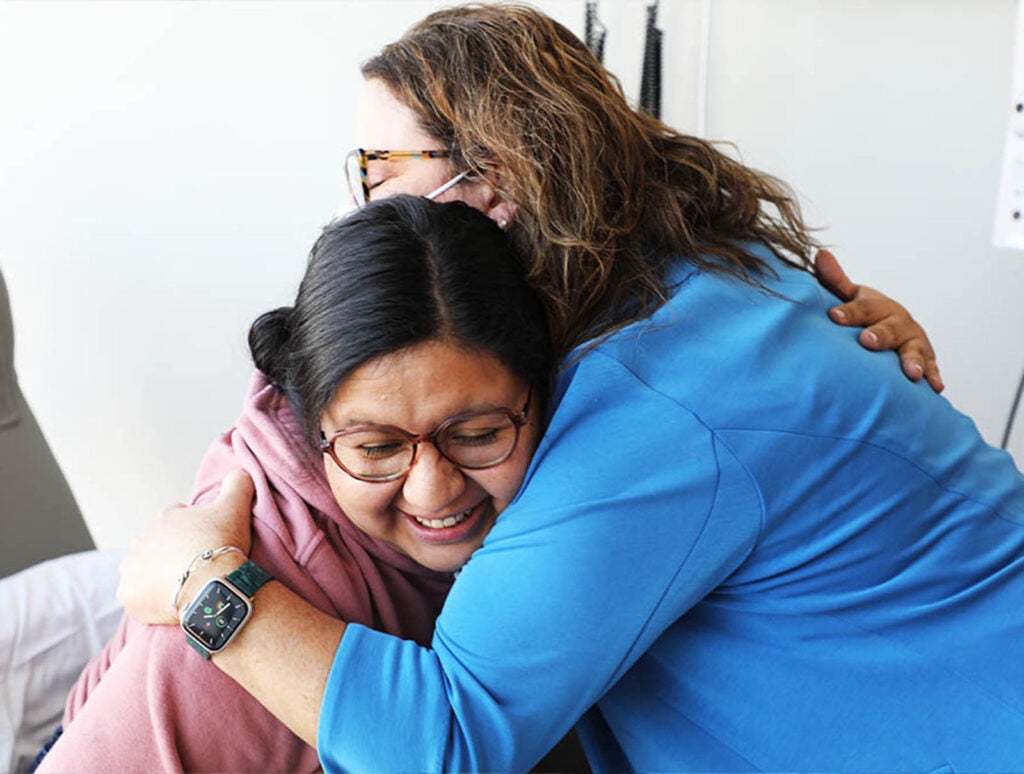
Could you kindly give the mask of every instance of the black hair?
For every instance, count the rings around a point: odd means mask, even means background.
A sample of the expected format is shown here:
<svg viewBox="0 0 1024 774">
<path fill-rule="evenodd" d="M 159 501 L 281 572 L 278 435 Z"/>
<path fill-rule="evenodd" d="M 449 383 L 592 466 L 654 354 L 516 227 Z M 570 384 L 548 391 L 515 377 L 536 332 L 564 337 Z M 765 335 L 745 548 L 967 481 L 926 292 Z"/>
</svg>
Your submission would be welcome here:
<svg viewBox="0 0 1024 774">
<path fill-rule="evenodd" d="M 319 419 L 340 385 L 356 369 L 371 360 L 428 340 L 443 340 L 490 355 L 534 386 L 540 408 L 549 387 L 554 360 L 543 305 L 527 282 L 523 266 L 503 231 L 483 214 L 460 202 L 440 204 L 420 197 L 402 195 L 372 203 L 328 225 L 314 245 L 294 306 L 275 309 L 260 316 L 249 329 L 249 345 L 255 365 L 289 399 L 313 444 L 319 436 Z"/>
</svg>

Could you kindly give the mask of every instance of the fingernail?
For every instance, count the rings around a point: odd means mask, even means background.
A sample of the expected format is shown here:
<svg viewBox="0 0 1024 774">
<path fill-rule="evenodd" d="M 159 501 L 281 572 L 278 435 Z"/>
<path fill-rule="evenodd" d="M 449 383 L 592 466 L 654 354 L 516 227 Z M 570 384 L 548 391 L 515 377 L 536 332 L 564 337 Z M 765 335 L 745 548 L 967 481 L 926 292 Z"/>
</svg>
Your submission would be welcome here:
<svg viewBox="0 0 1024 774">
<path fill-rule="evenodd" d="M 840 308 L 836 307 L 829 311 L 830 316 L 835 320 L 839 322 L 845 322 L 847 318 L 846 312 Z"/>
<path fill-rule="evenodd" d="M 873 332 L 869 330 L 865 330 L 862 335 L 867 341 L 871 346 L 877 346 L 879 342 L 878 336 Z"/>
<path fill-rule="evenodd" d="M 923 375 L 923 367 L 921 364 L 914 362 L 909 365 L 910 370 L 915 374 L 917 379 L 920 379 Z"/>
</svg>

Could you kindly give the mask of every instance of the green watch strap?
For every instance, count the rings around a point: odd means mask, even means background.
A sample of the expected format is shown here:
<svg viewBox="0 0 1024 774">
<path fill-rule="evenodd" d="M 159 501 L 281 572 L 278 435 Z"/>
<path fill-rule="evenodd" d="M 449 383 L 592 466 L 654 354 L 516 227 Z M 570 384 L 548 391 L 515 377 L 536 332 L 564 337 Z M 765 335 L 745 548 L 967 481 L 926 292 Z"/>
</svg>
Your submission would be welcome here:
<svg viewBox="0 0 1024 774">
<path fill-rule="evenodd" d="M 192 636 L 186 636 L 185 638 L 187 643 L 201 655 L 206 660 L 211 660 L 211 655 L 210 651 Z"/>
<path fill-rule="evenodd" d="M 223 579 L 211 579 L 187 609 L 185 616 L 181 622 L 181 627 L 185 630 L 187 643 L 208 661 L 213 652 L 221 652 L 234 638 L 248 620 L 253 608 L 252 598 L 262 586 L 274 578 L 270 573 L 251 560 L 247 561 Z M 193 632 L 190 628 L 192 619 L 201 612 L 198 606 L 204 598 L 211 586 L 221 586 L 221 598 L 226 593 L 244 604 L 244 612 L 236 609 L 225 617 L 236 616 L 233 620 L 235 628 L 228 628 L 222 633 L 223 637 L 214 637 L 209 640 L 216 646 L 213 651 L 202 639 L 205 635 L 199 631 Z M 204 609 L 208 615 L 213 609 L 208 607 Z M 196 625 L 201 629 L 203 624 L 200 620 Z M 218 624 L 224 628 L 226 623 Z"/>
<path fill-rule="evenodd" d="M 250 559 L 229 574 L 226 579 L 251 599 L 259 588 L 274 578 L 269 572 Z"/>
</svg>

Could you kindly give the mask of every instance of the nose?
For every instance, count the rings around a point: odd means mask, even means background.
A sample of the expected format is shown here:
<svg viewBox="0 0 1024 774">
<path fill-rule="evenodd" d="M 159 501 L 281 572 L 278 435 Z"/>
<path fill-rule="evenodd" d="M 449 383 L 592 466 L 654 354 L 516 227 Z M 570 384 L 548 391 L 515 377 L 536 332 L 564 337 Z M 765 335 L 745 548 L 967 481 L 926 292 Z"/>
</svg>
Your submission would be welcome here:
<svg viewBox="0 0 1024 774">
<path fill-rule="evenodd" d="M 405 477 L 402 493 L 404 501 L 408 504 L 409 509 L 420 515 L 442 512 L 446 506 L 455 501 L 466 489 L 466 480 L 459 468 L 441 455 L 432 443 L 421 443 L 414 464 Z"/>
</svg>

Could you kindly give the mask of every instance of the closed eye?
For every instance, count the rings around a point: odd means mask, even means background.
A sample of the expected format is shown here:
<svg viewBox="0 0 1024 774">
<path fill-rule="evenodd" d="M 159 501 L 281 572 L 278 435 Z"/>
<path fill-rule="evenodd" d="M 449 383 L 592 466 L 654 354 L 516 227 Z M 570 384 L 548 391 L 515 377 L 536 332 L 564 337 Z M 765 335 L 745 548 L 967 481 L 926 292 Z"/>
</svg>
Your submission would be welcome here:
<svg viewBox="0 0 1024 774">
<path fill-rule="evenodd" d="M 368 459 L 382 459 L 400 453 L 405 444 L 396 441 L 395 442 L 371 445 L 362 445 L 357 448 L 360 454 Z"/>
<path fill-rule="evenodd" d="M 459 446 L 480 446 L 494 443 L 497 439 L 498 429 L 492 429 L 484 432 L 469 434 L 462 434 L 450 436 L 449 442 Z"/>
</svg>

